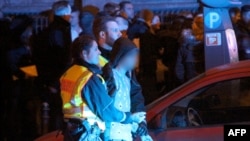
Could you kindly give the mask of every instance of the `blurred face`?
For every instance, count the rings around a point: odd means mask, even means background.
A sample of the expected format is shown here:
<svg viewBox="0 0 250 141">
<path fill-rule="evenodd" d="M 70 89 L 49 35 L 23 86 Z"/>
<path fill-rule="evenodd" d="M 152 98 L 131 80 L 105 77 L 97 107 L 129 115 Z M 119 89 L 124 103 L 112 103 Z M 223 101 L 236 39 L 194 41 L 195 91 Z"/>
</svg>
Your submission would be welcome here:
<svg viewBox="0 0 250 141">
<path fill-rule="evenodd" d="M 83 51 L 82 53 L 83 55 L 83 59 L 90 64 L 98 65 L 99 63 L 99 57 L 101 53 L 98 48 L 98 46 L 96 42 L 97 41 L 93 41 L 92 48 L 91 46 L 88 52 L 87 51 Z"/>
<path fill-rule="evenodd" d="M 242 19 L 246 24 L 250 24 L 250 11 L 248 12 L 243 13 L 242 18 Z"/>
<path fill-rule="evenodd" d="M 123 10 L 123 11 L 129 19 L 133 19 L 134 17 L 134 8 L 132 4 L 126 4 Z"/>
<path fill-rule="evenodd" d="M 113 21 L 111 21 L 106 24 L 106 28 L 107 28 L 105 36 L 106 42 L 109 46 L 113 46 L 114 42 L 119 38 L 120 38 L 122 34 L 121 33 L 119 29 L 119 27 L 117 23 Z"/>
<path fill-rule="evenodd" d="M 79 14 L 80 14 L 77 10 L 76 12 L 72 12 L 71 14 L 70 21 L 71 26 L 75 26 L 79 25 Z"/>
<path fill-rule="evenodd" d="M 138 64 L 138 50 L 135 49 L 130 52 L 124 57 L 123 58 L 120 63 L 121 65 L 125 67 L 125 69 L 129 71 L 135 69 L 137 64 Z"/>
<path fill-rule="evenodd" d="M 161 23 L 160 20 L 159 15 L 158 17 L 157 15 L 153 17 L 152 21 L 152 25 L 154 29 L 159 30 L 160 28 Z"/>
</svg>

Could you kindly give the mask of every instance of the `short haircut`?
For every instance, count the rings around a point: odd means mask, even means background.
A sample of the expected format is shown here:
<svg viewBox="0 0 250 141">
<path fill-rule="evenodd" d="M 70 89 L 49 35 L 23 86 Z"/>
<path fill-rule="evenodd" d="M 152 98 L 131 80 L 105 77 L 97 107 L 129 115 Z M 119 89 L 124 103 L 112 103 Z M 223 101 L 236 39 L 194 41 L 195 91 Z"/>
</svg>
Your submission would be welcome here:
<svg viewBox="0 0 250 141">
<path fill-rule="evenodd" d="M 116 22 L 113 17 L 109 16 L 99 16 L 101 17 L 96 17 L 93 24 L 93 33 L 97 40 L 98 38 L 99 40 L 99 33 L 102 31 L 106 31 L 107 29 L 106 23 L 107 24 L 109 22 Z"/>
<path fill-rule="evenodd" d="M 132 2 L 130 1 L 123 1 L 119 3 L 120 9 L 124 9 L 125 5 L 128 4 L 132 4 Z"/>
<path fill-rule="evenodd" d="M 82 34 L 89 34 L 93 36 L 93 29 L 92 29 L 95 16 L 94 18 L 94 15 L 92 13 L 85 11 L 87 12 L 81 12 L 80 15 L 80 25 L 83 31 L 82 30 Z"/>
<path fill-rule="evenodd" d="M 95 41 L 94 37 L 93 37 L 89 35 L 83 35 L 79 36 L 77 39 L 76 38 L 72 44 L 71 50 L 72 56 L 75 59 L 80 59 L 81 57 L 82 50 L 83 51 L 89 52 L 89 51 L 92 46 L 94 41 Z"/>
<path fill-rule="evenodd" d="M 239 8 L 237 7 L 233 7 L 229 9 L 229 11 L 230 15 L 240 13 L 241 12 Z"/>
<path fill-rule="evenodd" d="M 115 20 L 118 21 L 116 19 L 120 18 L 123 25 L 124 25 L 128 26 L 129 24 L 128 20 L 122 16 L 115 16 Z M 118 23 L 118 22 L 117 21 L 117 23 Z"/>
<path fill-rule="evenodd" d="M 112 16 L 115 16 L 118 11 L 120 10 L 120 8 L 119 4 L 113 2 L 109 2 L 105 4 L 103 9 L 104 11 L 105 12 Z M 117 10 L 118 8 L 119 10 Z"/>
<path fill-rule="evenodd" d="M 54 15 L 59 16 L 70 15 L 71 13 L 71 8 L 68 1 L 66 1 L 62 0 L 64 1 L 59 1 L 54 3 L 52 7 L 54 14 Z"/>
</svg>

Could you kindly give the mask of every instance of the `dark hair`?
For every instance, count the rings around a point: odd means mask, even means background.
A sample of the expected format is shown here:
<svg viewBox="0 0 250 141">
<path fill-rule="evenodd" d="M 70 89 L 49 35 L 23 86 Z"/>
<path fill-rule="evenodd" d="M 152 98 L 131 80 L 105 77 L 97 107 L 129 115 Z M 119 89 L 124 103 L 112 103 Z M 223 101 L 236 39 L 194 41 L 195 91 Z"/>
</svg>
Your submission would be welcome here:
<svg viewBox="0 0 250 141">
<path fill-rule="evenodd" d="M 69 6 L 69 2 L 65 0 L 60 0 L 62 1 L 58 1 L 54 3 L 53 2 L 52 9 L 54 12 L 54 13 L 59 9 L 63 8 L 67 8 Z"/>
<path fill-rule="evenodd" d="M 74 12 L 80 12 L 80 10 L 75 6 L 71 6 L 71 10 L 72 14 Z"/>
<path fill-rule="evenodd" d="M 109 16 L 104 16 L 100 17 L 96 17 L 93 24 L 93 32 L 97 40 L 98 38 L 99 40 L 99 33 L 102 31 L 106 31 L 107 29 L 106 25 L 108 22 L 112 22 L 110 21 L 116 22 L 113 17 Z"/>
<path fill-rule="evenodd" d="M 86 35 L 82 35 L 80 36 L 76 39 L 74 41 L 72 44 L 71 50 L 73 59 L 77 59 L 76 60 L 81 58 L 81 55 L 82 51 L 87 51 L 88 53 L 93 44 L 93 40 L 94 42 L 95 40 L 92 36 Z"/>
<path fill-rule="evenodd" d="M 129 25 L 129 23 L 127 19 L 120 15 L 118 15 L 114 17 L 116 21 L 116 18 L 121 18 L 122 19 L 122 23 L 125 25 Z"/>
<path fill-rule="evenodd" d="M 119 3 L 120 9 L 124 9 L 125 5 L 128 4 L 133 4 L 129 1 L 123 1 Z"/>
<path fill-rule="evenodd" d="M 81 12 L 80 15 L 80 25 L 83 31 L 82 30 L 82 34 L 89 34 L 93 36 L 93 30 L 92 30 L 94 19 L 94 15 L 92 13 L 88 12 Z"/>
<path fill-rule="evenodd" d="M 245 5 L 241 7 L 241 14 L 244 14 L 250 11 L 250 5 Z"/>
<path fill-rule="evenodd" d="M 233 7 L 229 9 L 229 13 L 230 15 L 240 13 L 241 12 L 239 8 L 237 7 Z"/>
<path fill-rule="evenodd" d="M 103 11 L 107 13 L 111 16 L 113 16 L 117 15 L 117 14 L 120 9 L 120 7 L 117 3 L 111 2 L 109 2 L 105 4 L 103 10 L 105 10 Z M 119 10 L 117 10 L 118 8 Z"/>
</svg>

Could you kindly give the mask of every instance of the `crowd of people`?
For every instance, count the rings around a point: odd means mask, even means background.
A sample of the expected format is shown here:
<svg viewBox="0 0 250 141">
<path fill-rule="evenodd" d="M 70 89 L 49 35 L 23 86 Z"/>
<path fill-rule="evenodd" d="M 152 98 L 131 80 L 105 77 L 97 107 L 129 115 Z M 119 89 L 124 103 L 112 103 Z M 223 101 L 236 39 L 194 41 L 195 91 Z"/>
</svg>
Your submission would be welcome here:
<svg viewBox="0 0 250 141">
<path fill-rule="evenodd" d="M 133 136 L 147 136 L 147 130 L 145 118 L 145 105 L 151 102 L 167 92 L 195 77 L 205 71 L 204 46 L 204 34 L 203 13 L 182 12 L 166 23 L 162 22 L 162 18 L 147 8 L 135 13 L 133 3 L 124 0 L 120 4 L 111 2 L 104 5 L 103 10 L 99 11 L 93 7 L 80 9 L 74 6 L 70 6 L 67 1 L 60 1 L 53 4 L 52 9 L 52 18 L 48 27 L 37 33 L 34 33 L 32 18 L 25 16 L 9 17 L 0 12 L 0 36 L 1 58 L 1 107 L 1 127 L 0 134 L 1 140 L 13 141 L 24 140 L 32 140 L 36 137 L 46 132 L 65 128 L 65 115 L 71 116 L 66 124 L 65 138 L 69 140 L 81 138 L 82 131 L 72 136 L 69 126 L 78 126 L 79 120 L 70 120 L 76 115 L 69 112 L 74 107 L 82 109 L 78 105 L 84 105 L 106 124 L 104 138 L 110 140 L 132 140 Z M 229 11 L 236 34 L 238 44 L 240 60 L 250 59 L 250 6 L 246 5 L 241 8 L 231 8 Z M 38 75 L 31 75 L 21 69 L 26 66 L 35 66 Z M 38 115 L 42 115 L 44 119 L 49 118 L 49 128 L 45 131 L 40 131 L 44 125 Z M 44 115 L 41 109 L 48 110 L 48 116 Z M 131 127 L 134 123 L 138 126 L 135 130 Z M 74 87 L 81 84 L 81 89 Z M 72 94 L 73 89 L 74 93 L 72 97 L 67 96 Z"/>
</svg>

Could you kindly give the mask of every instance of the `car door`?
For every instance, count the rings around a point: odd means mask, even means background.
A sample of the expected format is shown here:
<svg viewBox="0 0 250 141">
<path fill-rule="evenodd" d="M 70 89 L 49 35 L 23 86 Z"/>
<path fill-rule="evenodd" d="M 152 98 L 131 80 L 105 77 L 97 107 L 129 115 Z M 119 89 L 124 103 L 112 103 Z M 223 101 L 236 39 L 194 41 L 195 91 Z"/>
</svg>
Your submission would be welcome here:
<svg viewBox="0 0 250 141">
<path fill-rule="evenodd" d="M 172 140 L 175 141 L 219 141 L 223 140 L 223 128 L 225 124 L 242 124 L 250 122 L 250 78 L 241 78 L 219 82 L 213 84 L 202 88 L 192 93 L 186 95 L 171 105 L 155 116 L 152 120 L 148 122 L 148 125 L 151 130 L 151 134 L 155 140 L 160 141 Z"/>
</svg>

